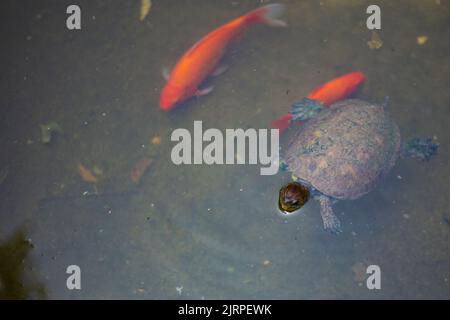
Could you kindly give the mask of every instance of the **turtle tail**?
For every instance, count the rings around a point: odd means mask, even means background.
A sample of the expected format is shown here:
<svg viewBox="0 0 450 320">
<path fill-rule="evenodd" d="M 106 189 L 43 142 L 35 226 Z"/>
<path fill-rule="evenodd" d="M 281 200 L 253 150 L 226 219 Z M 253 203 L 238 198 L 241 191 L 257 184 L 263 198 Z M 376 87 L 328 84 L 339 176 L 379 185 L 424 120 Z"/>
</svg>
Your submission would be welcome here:
<svg viewBox="0 0 450 320">
<path fill-rule="evenodd" d="M 428 138 L 414 138 L 409 140 L 404 143 L 402 153 L 403 157 L 412 157 L 427 161 L 433 156 L 437 154 L 439 143 L 433 142 L 432 138 L 426 137 Z"/>
</svg>

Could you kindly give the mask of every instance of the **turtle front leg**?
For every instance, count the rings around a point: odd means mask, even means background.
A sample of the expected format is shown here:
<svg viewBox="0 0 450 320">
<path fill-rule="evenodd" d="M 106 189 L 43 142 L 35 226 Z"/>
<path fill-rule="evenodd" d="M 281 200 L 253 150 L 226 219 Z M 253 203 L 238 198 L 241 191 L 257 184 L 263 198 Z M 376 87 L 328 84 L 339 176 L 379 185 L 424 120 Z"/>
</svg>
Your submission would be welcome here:
<svg viewBox="0 0 450 320">
<path fill-rule="evenodd" d="M 292 121 L 296 122 L 301 121 L 305 121 L 314 117 L 323 110 L 324 106 L 320 101 L 305 98 L 297 102 L 292 105 L 290 113 L 292 116 Z"/>
<path fill-rule="evenodd" d="M 319 195 L 318 199 L 320 203 L 320 208 L 321 214 L 323 221 L 324 229 L 328 232 L 332 233 L 333 234 L 338 234 L 342 232 L 339 219 L 337 217 L 334 213 L 332 207 L 332 203 L 330 198 L 324 195 Z"/>
</svg>

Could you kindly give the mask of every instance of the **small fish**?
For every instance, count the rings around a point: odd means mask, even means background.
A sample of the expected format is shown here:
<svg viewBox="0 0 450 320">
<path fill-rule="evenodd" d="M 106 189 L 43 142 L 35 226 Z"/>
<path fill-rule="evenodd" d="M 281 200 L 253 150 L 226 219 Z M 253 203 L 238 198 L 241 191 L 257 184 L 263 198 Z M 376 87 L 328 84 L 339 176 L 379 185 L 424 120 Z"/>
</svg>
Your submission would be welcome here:
<svg viewBox="0 0 450 320">
<path fill-rule="evenodd" d="M 148 158 L 143 158 L 136 162 L 136 163 L 133 167 L 130 173 L 130 177 L 131 181 L 137 185 L 139 184 L 142 177 L 146 172 L 152 163 L 152 159 Z"/>
<path fill-rule="evenodd" d="M 97 183 L 98 180 L 96 176 L 88 169 L 83 165 L 80 162 L 78 165 L 78 171 L 83 181 L 90 183 Z"/>
<path fill-rule="evenodd" d="M 307 97 L 308 99 L 317 100 L 325 106 L 329 106 L 338 101 L 345 99 L 355 92 L 358 87 L 365 81 L 365 75 L 361 72 L 352 72 L 334 79 L 312 90 Z M 289 113 L 272 122 L 272 127 L 277 128 L 282 132 L 289 127 L 292 117 L 293 116 Z"/>
<path fill-rule="evenodd" d="M 278 4 L 271 4 L 259 8 L 228 23 L 216 29 L 205 36 L 190 48 L 180 59 L 170 73 L 167 70 L 163 72 L 167 78 L 167 82 L 161 93 L 160 100 L 160 108 L 167 111 L 172 109 L 178 104 L 194 96 L 200 96 L 205 95 L 212 91 L 212 87 L 200 89 L 199 87 L 206 78 L 211 75 L 217 75 L 223 72 L 225 68 L 223 66 L 219 66 L 219 62 L 225 53 L 228 45 L 238 38 L 249 25 L 256 23 L 260 23 L 272 26 L 286 26 L 285 22 L 276 18 L 284 12 L 284 5 Z"/>
</svg>

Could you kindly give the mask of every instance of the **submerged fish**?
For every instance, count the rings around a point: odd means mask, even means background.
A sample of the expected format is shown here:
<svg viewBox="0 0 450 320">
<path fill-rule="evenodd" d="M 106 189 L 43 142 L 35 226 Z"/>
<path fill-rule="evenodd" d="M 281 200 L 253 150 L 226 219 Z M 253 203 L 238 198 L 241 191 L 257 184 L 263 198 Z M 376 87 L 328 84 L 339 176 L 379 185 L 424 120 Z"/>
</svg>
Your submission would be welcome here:
<svg viewBox="0 0 450 320">
<path fill-rule="evenodd" d="M 212 91 L 212 87 L 200 89 L 199 87 L 206 78 L 211 75 L 217 75 L 224 71 L 224 67 L 217 66 L 230 43 L 242 34 L 246 27 L 254 23 L 260 23 L 272 26 L 286 26 L 285 22 L 276 18 L 284 11 L 284 6 L 280 4 L 271 4 L 259 8 L 228 23 L 216 29 L 205 36 L 195 44 L 182 56 L 173 69 L 170 74 L 166 71 L 167 82 L 161 93 L 160 102 L 160 108 L 164 110 L 170 110 L 180 103 L 194 96 L 199 96 L 207 94 Z"/>
<path fill-rule="evenodd" d="M 365 79 L 365 75 L 361 72 L 352 72 L 334 79 L 326 83 L 321 86 L 315 88 L 307 97 L 307 98 L 320 101 L 323 105 L 328 106 L 334 103 L 344 99 L 351 95 Z"/>
<path fill-rule="evenodd" d="M 311 93 L 306 97 L 309 99 L 318 101 L 325 106 L 327 106 L 344 99 L 351 95 L 365 80 L 365 75 L 361 72 L 352 72 L 334 79 L 312 90 Z M 289 113 L 272 122 L 272 127 L 277 128 L 282 132 L 288 127 L 293 116 Z"/>
</svg>

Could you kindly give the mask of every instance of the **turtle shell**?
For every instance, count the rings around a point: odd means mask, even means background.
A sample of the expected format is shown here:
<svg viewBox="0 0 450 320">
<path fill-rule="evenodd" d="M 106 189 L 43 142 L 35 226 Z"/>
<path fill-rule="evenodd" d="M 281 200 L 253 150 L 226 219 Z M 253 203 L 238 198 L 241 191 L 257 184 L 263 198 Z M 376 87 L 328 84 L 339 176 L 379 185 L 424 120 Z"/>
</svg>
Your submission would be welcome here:
<svg viewBox="0 0 450 320">
<path fill-rule="evenodd" d="M 383 106 L 372 104 L 361 100 L 351 99 L 336 103 L 325 109 L 316 116 L 294 127 L 295 131 L 284 153 L 284 158 L 291 172 L 302 181 L 326 195 L 339 199 L 355 199 L 370 191 L 377 182 L 381 178 L 393 167 L 399 155 L 400 147 L 400 136 L 398 127 L 389 116 Z"/>
</svg>

